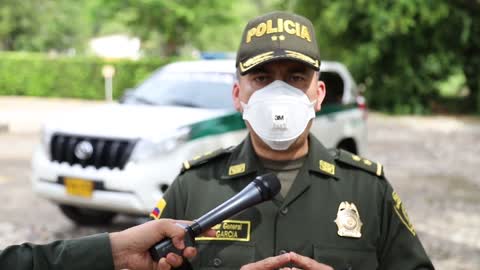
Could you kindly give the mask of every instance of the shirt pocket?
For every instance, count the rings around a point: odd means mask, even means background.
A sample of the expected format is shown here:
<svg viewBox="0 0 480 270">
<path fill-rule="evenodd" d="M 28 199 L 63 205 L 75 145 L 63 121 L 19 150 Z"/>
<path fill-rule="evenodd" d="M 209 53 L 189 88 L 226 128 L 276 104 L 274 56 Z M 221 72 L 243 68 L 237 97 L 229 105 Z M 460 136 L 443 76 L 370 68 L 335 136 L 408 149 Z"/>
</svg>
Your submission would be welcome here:
<svg viewBox="0 0 480 270">
<path fill-rule="evenodd" d="M 209 241 L 211 242 L 197 244 L 198 250 L 198 255 L 192 262 L 193 269 L 240 269 L 244 265 L 255 261 L 255 245 L 251 243 L 238 242 L 232 243 L 219 242 L 215 241 Z"/>
<path fill-rule="evenodd" d="M 319 262 L 326 264 L 332 267 L 336 270 L 350 270 L 377 269 L 378 263 L 375 249 L 370 250 L 343 248 L 329 248 L 317 246 L 314 245 L 314 259 Z"/>
</svg>

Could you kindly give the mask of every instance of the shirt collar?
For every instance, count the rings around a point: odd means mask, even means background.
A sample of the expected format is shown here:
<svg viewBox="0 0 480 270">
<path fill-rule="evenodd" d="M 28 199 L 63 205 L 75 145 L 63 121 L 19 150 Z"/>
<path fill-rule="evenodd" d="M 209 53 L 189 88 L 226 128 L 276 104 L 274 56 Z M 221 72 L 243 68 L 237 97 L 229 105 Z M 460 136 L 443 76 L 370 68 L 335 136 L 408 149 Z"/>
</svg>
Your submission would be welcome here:
<svg viewBox="0 0 480 270">
<path fill-rule="evenodd" d="M 221 179 L 232 179 L 243 176 L 255 173 L 261 169 L 261 164 L 253 148 L 251 141 L 250 134 L 248 134 L 244 141 L 237 146 L 233 149 L 228 161 L 222 174 Z"/>
<path fill-rule="evenodd" d="M 328 176 L 332 177 L 338 180 L 339 178 L 339 173 L 336 166 L 334 157 L 332 155 L 323 145 L 316 137 L 311 134 L 309 136 L 309 150 L 308 157 L 306 161 L 308 170 Z"/>
<path fill-rule="evenodd" d="M 230 157 L 222 174 L 221 179 L 233 179 L 258 172 L 263 170 L 260 160 L 254 150 L 250 136 L 248 134 L 245 140 L 232 150 Z M 309 152 L 306 160 L 304 166 L 306 165 L 308 170 L 338 179 L 339 179 L 334 157 L 329 152 L 311 133 L 309 136 Z"/>
</svg>

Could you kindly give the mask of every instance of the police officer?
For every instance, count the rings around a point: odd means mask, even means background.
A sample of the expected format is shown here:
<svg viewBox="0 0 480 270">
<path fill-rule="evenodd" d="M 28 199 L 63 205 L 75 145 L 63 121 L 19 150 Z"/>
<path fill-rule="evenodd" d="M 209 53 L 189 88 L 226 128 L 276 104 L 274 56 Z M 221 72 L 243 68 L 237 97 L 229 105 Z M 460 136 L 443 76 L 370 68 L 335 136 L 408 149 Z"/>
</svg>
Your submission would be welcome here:
<svg viewBox="0 0 480 270">
<path fill-rule="evenodd" d="M 282 184 L 281 192 L 272 200 L 251 208 L 215 226 L 217 236 L 196 238 L 200 255 L 182 268 L 204 269 L 212 267 L 227 269 L 274 269 L 280 267 L 296 267 L 307 269 L 434 269 L 410 221 L 399 197 L 386 179 L 382 165 L 342 150 L 327 150 L 309 131 L 316 113 L 320 110 L 327 90 L 324 83 L 319 79 L 320 56 L 312 23 L 302 16 L 285 12 L 272 12 L 251 20 L 244 30 L 236 62 L 239 77 L 232 90 L 235 107 L 242 114 L 250 134 L 241 144 L 235 147 L 215 151 L 185 162 L 182 171 L 152 213 L 153 218 L 194 219 L 236 194 L 258 175 L 268 172 L 276 173 Z"/>
<path fill-rule="evenodd" d="M 171 238 L 175 246 L 180 249 L 184 249 L 183 255 L 187 258 L 192 258 L 196 253 L 196 249 L 189 247 L 185 248 L 183 240 L 184 230 L 172 220 L 163 219 L 145 223 L 120 232 L 108 234 L 102 234 L 71 240 L 58 241 L 44 245 L 24 244 L 10 247 L 0 252 L 0 269 L 4 270 L 11 269 L 20 270 L 67 269 L 71 270 L 82 269 L 100 270 L 121 269 L 160 269 L 165 270 L 180 266 L 183 258 L 172 253 L 161 259 L 158 264 L 154 263 L 147 251 L 150 247 L 165 237 Z M 206 234 L 214 235 L 214 231 L 210 231 Z"/>
</svg>

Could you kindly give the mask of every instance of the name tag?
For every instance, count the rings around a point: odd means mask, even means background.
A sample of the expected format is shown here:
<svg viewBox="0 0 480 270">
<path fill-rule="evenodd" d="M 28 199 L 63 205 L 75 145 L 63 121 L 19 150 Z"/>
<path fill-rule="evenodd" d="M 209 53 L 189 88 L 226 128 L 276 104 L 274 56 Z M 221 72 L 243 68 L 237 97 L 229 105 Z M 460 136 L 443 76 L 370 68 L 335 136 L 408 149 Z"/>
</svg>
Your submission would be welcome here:
<svg viewBox="0 0 480 270">
<path fill-rule="evenodd" d="M 231 220 L 224 220 L 223 222 L 214 226 L 213 229 L 216 230 L 216 237 L 197 237 L 194 239 L 198 241 L 207 240 L 212 240 L 235 241 L 241 241 L 246 242 L 250 241 L 251 227 L 251 221 Z"/>
</svg>

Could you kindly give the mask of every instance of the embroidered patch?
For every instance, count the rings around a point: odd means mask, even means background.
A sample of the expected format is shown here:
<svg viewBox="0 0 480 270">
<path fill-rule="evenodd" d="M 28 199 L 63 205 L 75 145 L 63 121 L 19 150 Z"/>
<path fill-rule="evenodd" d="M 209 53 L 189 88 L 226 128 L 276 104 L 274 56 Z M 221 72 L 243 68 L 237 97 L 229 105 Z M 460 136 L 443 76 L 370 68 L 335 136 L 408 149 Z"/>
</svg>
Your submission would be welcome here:
<svg viewBox="0 0 480 270">
<path fill-rule="evenodd" d="M 221 223 L 216 225 L 212 228 L 216 231 L 216 237 L 197 237 L 194 239 L 198 241 L 205 240 L 214 240 L 235 241 L 239 241 L 246 242 L 250 241 L 251 227 L 251 221 L 237 220 L 225 220 Z"/>
<path fill-rule="evenodd" d="M 246 166 L 246 164 L 244 163 L 240 163 L 242 164 L 233 165 L 229 167 L 229 171 L 228 173 L 230 176 L 233 175 L 239 174 L 245 172 Z"/>
<path fill-rule="evenodd" d="M 394 203 L 394 210 L 398 216 L 401 221 L 414 236 L 416 235 L 415 229 L 414 228 L 410 221 L 407 213 L 399 196 L 395 191 L 392 192 L 392 196 Z"/>
<path fill-rule="evenodd" d="M 166 201 L 162 198 L 157 204 L 155 208 L 154 208 L 150 214 L 150 218 L 151 217 L 154 219 L 158 219 L 160 218 L 163 211 L 166 206 Z"/>
<path fill-rule="evenodd" d="M 335 175 L 335 165 L 332 164 L 322 160 L 319 161 L 319 166 L 320 170 L 321 170 L 329 174 L 334 175 Z"/>
</svg>

